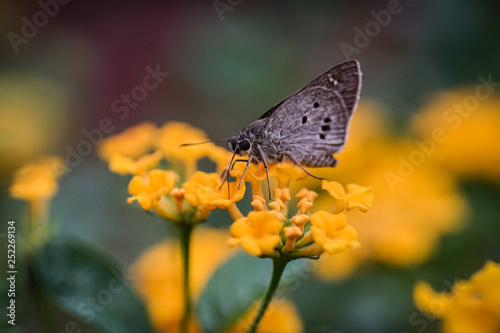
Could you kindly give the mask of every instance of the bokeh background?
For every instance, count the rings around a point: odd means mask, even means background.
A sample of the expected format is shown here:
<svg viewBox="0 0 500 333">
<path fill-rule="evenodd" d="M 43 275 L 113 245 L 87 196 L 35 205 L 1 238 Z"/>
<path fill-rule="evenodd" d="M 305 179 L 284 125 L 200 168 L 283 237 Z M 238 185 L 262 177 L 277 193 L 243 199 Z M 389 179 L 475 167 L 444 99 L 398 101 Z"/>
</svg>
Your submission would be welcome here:
<svg viewBox="0 0 500 333">
<path fill-rule="evenodd" d="M 418 279 L 428 280 L 439 291 L 450 287 L 444 282 L 468 278 L 489 259 L 500 263 L 500 148 L 500 85 L 491 85 L 491 94 L 477 104 L 468 104 L 482 78 L 500 82 L 499 4 L 495 1 L 401 1 L 395 14 L 363 41 L 355 36 L 361 31 L 394 1 L 278 1 L 174 1 L 72 1 L 60 5 L 55 14 L 29 37 L 23 36 L 24 16 L 33 23 L 33 15 L 43 10 L 39 2 L 5 0 L 0 3 L 0 140 L 1 225 L 0 236 L 5 236 L 5 221 L 24 218 L 24 203 L 7 198 L 13 170 L 28 161 L 49 154 L 68 158 L 89 132 L 95 133 L 103 119 L 110 119 L 114 134 L 145 120 L 159 125 L 172 120 L 183 121 L 203 129 L 213 140 L 232 136 L 278 102 L 336 64 L 346 60 L 346 44 L 356 48 L 347 57 L 359 60 L 363 73 L 362 102 L 354 117 L 346 152 L 341 155 L 338 171 L 324 171 L 329 177 L 375 187 L 375 209 L 355 223 L 365 230 L 365 253 L 353 264 L 340 265 L 335 273 L 323 268 L 321 276 L 313 274 L 286 296 L 295 302 L 307 332 L 439 332 L 439 321 L 423 316 L 424 322 L 415 323 L 412 286 Z M 124 265 L 132 264 L 146 248 L 175 233 L 172 229 L 126 203 L 127 178 L 110 173 L 93 148 L 61 179 L 61 188 L 50 209 L 59 233 L 70 235 L 108 254 Z M 419 147 L 414 140 L 426 141 L 440 127 L 448 139 L 439 144 L 392 189 L 386 172 L 397 175 L 402 155 L 406 160 Z M 169 73 L 137 103 L 126 104 L 125 98 L 141 86 L 149 68 Z M 212 214 L 209 225 L 227 229 L 230 223 L 227 213 Z M 453 113 L 455 104 L 467 108 L 464 114 Z M 30 331 L 44 331 L 35 318 Z"/>
</svg>

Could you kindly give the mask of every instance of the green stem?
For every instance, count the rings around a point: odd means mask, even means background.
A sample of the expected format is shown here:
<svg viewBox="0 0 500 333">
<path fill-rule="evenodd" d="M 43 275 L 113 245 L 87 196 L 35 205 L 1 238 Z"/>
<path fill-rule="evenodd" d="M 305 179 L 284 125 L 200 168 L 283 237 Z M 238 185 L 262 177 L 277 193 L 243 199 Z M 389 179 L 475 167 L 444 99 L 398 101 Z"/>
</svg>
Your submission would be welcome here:
<svg viewBox="0 0 500 333">
<path fill-rule="evenodd" d="M 190 253 L 190 245 L 191 235 L 193 228 L 192 224 L 187 223 L 179 224 L 179 229 L 180 243 L 181 249 L 183 278 L 184 302 L 184 307 L 183 316 L 181 320 L 180 331 L 182 333 L 188 333 L 189 320 L 191 316 L 192 305 L 191 304 L 190 277 L 189 271 Z"/>
<path fill-rule="evenodd" d="M 270 284 L 267 290 L 263 300 L 260 306 L 257 314 L 248 332 L 249 333 L 254 333 L 266 310 L 271 301 L 274 294 L 277 288 L 283 272 L 288 262 L 288 260 L 280 258 L 277 259 L 273 258 L 273 270 Z"/>
</svg>

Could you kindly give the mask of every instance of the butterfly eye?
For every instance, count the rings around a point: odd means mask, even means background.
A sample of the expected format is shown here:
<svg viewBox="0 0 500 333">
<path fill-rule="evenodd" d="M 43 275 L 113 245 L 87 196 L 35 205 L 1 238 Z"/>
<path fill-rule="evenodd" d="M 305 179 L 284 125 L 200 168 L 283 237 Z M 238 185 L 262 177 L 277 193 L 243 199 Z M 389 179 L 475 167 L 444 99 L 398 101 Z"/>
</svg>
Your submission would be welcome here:
<svg viewBox="0 0 500 333">
<path fill-rule="evenodd" d="M 240 142 L 239 143 L 238 145 L 241 151 L 247 151 L 250 147 L 251 146 L 249 141 L 248 140 L 244 140 Z"/>
</svg>

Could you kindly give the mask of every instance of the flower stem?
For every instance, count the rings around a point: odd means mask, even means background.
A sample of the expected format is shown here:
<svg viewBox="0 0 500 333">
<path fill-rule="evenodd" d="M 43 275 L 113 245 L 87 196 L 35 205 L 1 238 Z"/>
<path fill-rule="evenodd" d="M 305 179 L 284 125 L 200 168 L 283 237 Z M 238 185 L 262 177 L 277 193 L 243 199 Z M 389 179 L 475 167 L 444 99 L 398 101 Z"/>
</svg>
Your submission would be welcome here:
<svg viewBox="0 0 500 333">
<path fill-rule="evenodd" d="M 281 258 L 273 258 L 273 270 L 270 284 L 267 290 L 263 300 L 260 306 L 257 314 L 248 332 L 249 333 L 254 333 L 266 310 L 271 301 L 274 294 L 277 288 L 283 272 L 288 262 L 288 260 Z"/>
<path fill-rule="evenodd" d="M 190 255 L 190 245 L 191 235 L 193 228 L 192 224 L 186 223 L 179 223 L 179 234 L 181 250 L 182 262 L 183 279 L 184 301 L 184 307 L 183 316 L 181 320 L 180 331 L 182 333 L 188 333 L 189 320 L 191 315 L 192 306 L 191 305 L 190 277 L 189 271 Z"/>
</svg>

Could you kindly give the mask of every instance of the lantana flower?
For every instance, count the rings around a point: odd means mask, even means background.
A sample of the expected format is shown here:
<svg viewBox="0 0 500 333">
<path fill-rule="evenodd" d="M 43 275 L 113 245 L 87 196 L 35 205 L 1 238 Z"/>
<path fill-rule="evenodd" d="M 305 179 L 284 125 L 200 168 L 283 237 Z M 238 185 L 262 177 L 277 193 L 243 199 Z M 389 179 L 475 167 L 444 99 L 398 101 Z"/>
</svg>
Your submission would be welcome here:
<svg viewBox="0 0 500 333">
<path fill-rule="evenodd" d="M 58 178 L 67 171 L 67 167 L 61 158 L 50 156 L 38 160 L 24 165 L 15 171 L 12 182 L 9 189 L 10 197 L 26 201 L 29 205 L 32 218 L 36 218 L 40 217 L 46 213 L 51 199 L 57 192 L 59 187 L 58 182 Z"/>
<path fill-rule="evenodd" d="M 58 191 L 59 187 L 58 180 L 67 170 L 67 166 L 61 158 L 52 156 L 48 156 L 22 166 L 14 172 L 12 182 L 9 189 L 9 193 L 12 198 L 27 201 L 30 220 L 30 226 L 32 229 L 29 235 L 31 244 L 35 245 L 45 238 L 49 230 L 49 207 L 52 199 Z"/>
<path fill-rule="evenodd" d="M 372 208 L 373 196 L 373 188 L 361 186 L 356 184 L 350 184 L 346 185 L 347 191 L 345 191 L 343 186 L 339 183 L 334 181 L 330 181 L 322 180 L 322 188 L 337 200 L 334 213 L 340 213 L 343 209 L 350 210 L 357 208 L 364 213 L 370 208 Z"/>
<path fill-rule="evenodd" d="M 354 185 L 349 185 L 347 194 L 341 185 L 335 182 L 323 181 L 323 186 L 330 194 L 334 194 L 337 198 L 337 206 L 342 208 L 332 209 L 333 214 L 323 210 L 313 213 L 314 201 L 318 194 L 314 191 L 303 188 L 294 195 L 299 199 L 294 216 L 289 214 L 289 204 L 291 197 L 289 185 L 293 181 L 302 179 L 307 175 L 302 169 L 291 164 L 283 163 L 272 166 L 269 170 L 269 176 L 279 178 L 278 184 L 282 186 L 274 189 L 274 199 L 267 204 L 260 190 L 268 185 L 265 170 L 262 166 L 249 166 L 244 179 L 252 184 L 252 190 L 257 188 L 257 194 L 254 193 L 252 204 L 254 210 L 245 217 L 236 218 L 231 228 L 231 237 L 228 242 L 232 246 L 240 246 L 251 255 L 265 257 L 295 259 L 307 257 L 316 258 L 324 252 L 331 254 L 340 253 L 359 246 L 355 229 L 347 224 L 347 216 L 340 212 L 347 207 L 351 209 L 356 207 L 365 212 L 372 206 L 373 193 L 371 188 Z M 238 180 L 242 175 L 242 167 L 236 166 L 231 173 Z"/>
<path fill-rule="evenodd" d="M 443 333 L 492 333 L 500 331 L 500 264 L 490 261 L 488 261 L 482 269 L 474 274 L 469 280 L 461 280 L 456 282 L 450 292 L 435 292 L 427 282 L 418 282 L 414 289 L 414 301 L 419 308 L 432 316 L 441 318 L 442 322 Z"/>
</svg>

